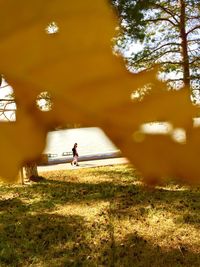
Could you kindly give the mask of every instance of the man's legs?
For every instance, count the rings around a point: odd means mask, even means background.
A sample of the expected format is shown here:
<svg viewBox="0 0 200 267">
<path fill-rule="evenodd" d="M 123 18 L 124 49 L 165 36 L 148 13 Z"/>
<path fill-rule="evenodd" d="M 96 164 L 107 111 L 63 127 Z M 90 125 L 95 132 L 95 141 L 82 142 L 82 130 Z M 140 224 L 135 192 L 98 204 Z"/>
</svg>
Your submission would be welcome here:
<svg viewBox="0 0 200 267">
<path fill-rule="evenodd" d="M 78 161 L 78 156 L 75 156 L 75 165 L 78 166 L 79 166 Z"/>
<path fill-rule="evenodd" d="M 74 156 L 72 161 L 71 164 L 72 166 L 77 165 L 75 166 L 79 166 L 78 161 L 78 157 L 76 156 Z"/>
</svg>

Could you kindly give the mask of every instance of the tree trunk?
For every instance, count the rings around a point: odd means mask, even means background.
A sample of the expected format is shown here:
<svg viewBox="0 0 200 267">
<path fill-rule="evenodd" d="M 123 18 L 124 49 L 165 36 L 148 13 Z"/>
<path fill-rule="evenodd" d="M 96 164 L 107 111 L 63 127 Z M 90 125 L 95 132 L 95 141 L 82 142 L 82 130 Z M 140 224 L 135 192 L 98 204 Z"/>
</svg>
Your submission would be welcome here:
<svg viewBox="0 0 200 267">
<path fill-rule="evenodd" d="M 188 43 L 186 29 L 186 24 L 185 20 L 186 16 L 185 1 L 186 0 L 180 0 L 180 25 L 179 27 L 180 31 L 181 43 L 182 52 L 181 50 L 183 62 L 183 80 L 186 87 L 187 85 L 190 89 L 190 69 L 188 51 Z"/>
<path fill-rule="evenodd" d="M 36 177 L 36 180 L 38 176 L 39 177 L 37 168 L 37 164 L 34 162 L 30 162 L 28 163 L 24 166 L 25 174 L 25 178 L 29 180 L 34 180 Z"/>
</svg>

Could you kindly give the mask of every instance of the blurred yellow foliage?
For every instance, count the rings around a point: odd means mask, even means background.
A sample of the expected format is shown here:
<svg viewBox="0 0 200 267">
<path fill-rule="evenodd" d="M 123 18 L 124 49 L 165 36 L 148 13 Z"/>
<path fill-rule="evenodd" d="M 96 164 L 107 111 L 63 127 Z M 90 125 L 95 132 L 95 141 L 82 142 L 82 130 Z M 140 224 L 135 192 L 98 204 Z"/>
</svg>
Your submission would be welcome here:
<svg viewBox="0 0 200 267">
<path fill-rule="evenodd" d="M 1 54 L 0 69 L 14 89 L 17 106 L 17 121 L 9 124 L 1 123 L 0 128 L 1 155 L 0 166 L 0 175 L 12 180 L 16 175 L 19 168 L 26 161 L 36 159 L 43 151 L 45 144 L 45 135 L 50 128 L 56 125 L 77 122 L 101 127 L 122 151 L 142 173 L 147 182 L 152 183 L 164 176 L 175 176 L 190 181 L 198 181 L 200 174 L 198 163 L 200 159 L 198 134 L 200 130 L 192 127 L 192 119 L 196 113 L 196 108 L 192 105 L 187 88 L 175 92 L 167 91 L 166 85 L 156 79 L 157 69 L 135 75 L 130 73 L 126 70 L 121 58 L 113 55 L 111 40 L 115 33 L 116 20 L 111 9 L 106 0 L 64 1 L 34 0 L 24 1 L 0 0 L 1 17 L 0 38 L 1 38 L 0 47 Z M 172 139 L 172 135 L 154 134 L 148 134 L 140 132 L 140 126 L 145 123 L 154 121 L 168 121 L 175 127 L 185 129 L 187 138 L 186 143 L 179 143 Z M 52 96 L 53 108 L 50 112 L 41 112 L 36 105 L 36 100 L 39 94 L 46 91 Z M 131 101 L 131 92 L 151 83 L 152 93 L 143 97 L 142 101 L 135 102 Z"/>
</svg>

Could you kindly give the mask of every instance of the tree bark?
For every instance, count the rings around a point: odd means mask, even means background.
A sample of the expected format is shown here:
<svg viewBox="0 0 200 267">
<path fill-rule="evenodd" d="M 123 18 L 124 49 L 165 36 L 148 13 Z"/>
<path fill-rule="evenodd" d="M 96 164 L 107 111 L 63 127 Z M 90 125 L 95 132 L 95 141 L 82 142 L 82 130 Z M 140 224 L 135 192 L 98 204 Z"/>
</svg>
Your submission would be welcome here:
<svg viewBox="0 0 200 267">
<path fill-rule="evenodd" d="M 185 0 L 180 0 L 180 24 L 179 28 L 180 30 L 181 46 L 182 52 L 181 50 L 182 55 L 183 67 L 183 80 L 186 87 L 187 85 L 190 89 L 190 69 L 188 51 L 188 43 L 186 29 L 186 20 L 185 22 L 186 15 Z"/>
<path fill-rule="evenodd" d="M 37 168 L 37 164 L 34 162 L 30 162 L 28 163 L 24 166 L 25 174 L 25 178 L 29 180 L 35 179 L 35 178 L 39 177 Z"/>
</svg>

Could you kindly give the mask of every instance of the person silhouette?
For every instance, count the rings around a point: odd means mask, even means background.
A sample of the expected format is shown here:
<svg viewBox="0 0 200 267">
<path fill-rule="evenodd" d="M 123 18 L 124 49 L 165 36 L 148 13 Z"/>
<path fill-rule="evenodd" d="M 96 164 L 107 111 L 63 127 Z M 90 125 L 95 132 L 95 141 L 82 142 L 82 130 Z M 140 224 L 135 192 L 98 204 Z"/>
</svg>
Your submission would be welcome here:
<svg viewBox="0 0 200 267">
<path fill-rule="evenodd" d="M 73 155 L 73 161 L 72 159 L 71 165 L 74 166 L 74 165 L 79 166 L 78 162 L 78 158 L 79 156 L 77 151 L 77 147 L 78 145 L 79 144 L 75 143 L 72 149 Z"/>
</svg>

